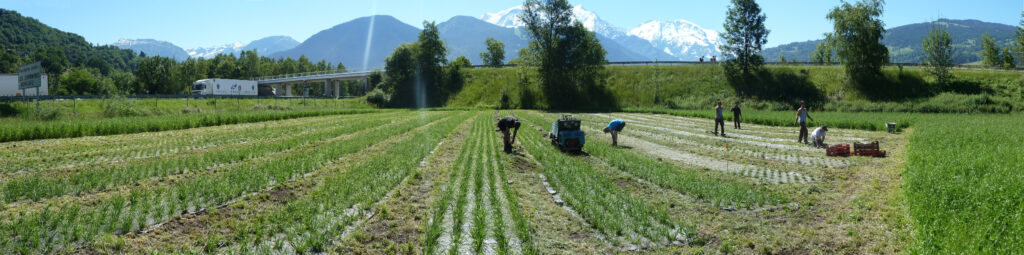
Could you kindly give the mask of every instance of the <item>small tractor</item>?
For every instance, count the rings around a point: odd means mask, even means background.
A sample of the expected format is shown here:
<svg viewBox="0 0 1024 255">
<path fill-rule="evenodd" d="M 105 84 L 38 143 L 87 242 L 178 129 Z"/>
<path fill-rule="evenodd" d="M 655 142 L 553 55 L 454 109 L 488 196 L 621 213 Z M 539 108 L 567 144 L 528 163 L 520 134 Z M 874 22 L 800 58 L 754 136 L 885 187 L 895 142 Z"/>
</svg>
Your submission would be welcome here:
<svg viewBox="0 0 1024 255">
<path fill-rule="evenodd" d="M 552 144 L 558 146 L 563 151 L 582 151 L 585 141 L 585 131 L 580 130 L 581 124 L 581 120 L 573 117 L 570 115 L 563 115 L 561 119 L 556 120 L 552 125 L 552 129 L 548 136 L 551 140 Z"/>
</svg>

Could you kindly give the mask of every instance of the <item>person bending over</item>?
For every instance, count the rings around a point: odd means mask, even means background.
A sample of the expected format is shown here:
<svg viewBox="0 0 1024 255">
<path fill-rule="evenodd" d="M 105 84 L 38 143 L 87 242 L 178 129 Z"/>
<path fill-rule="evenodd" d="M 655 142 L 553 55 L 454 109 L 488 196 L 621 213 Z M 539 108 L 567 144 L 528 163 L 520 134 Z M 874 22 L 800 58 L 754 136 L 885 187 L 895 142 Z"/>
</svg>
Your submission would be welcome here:
<svg viewBox="0 0 1024 255">
<path fill-rule="evenodd" d="M 497 128 L 503 133 L 503 137 L 504 147 L 505 152 L 511 152 L 512 150 L 516 135 L 521 124 L 516 118 L 511 116 L 507 116 L 499 120 L 497 124 Z"/>
<path fill-rule="evenodd" d="M 626 124 L 624 120 L 618 119 L 617 119 L 612 121 L 603 129 L 604 134 L 605 133 L 610 133 L 612 138 L 612 144 L 613 146 L 617 146 L 617 137 L 618 133 L 622 131 Z"/>
</svg>

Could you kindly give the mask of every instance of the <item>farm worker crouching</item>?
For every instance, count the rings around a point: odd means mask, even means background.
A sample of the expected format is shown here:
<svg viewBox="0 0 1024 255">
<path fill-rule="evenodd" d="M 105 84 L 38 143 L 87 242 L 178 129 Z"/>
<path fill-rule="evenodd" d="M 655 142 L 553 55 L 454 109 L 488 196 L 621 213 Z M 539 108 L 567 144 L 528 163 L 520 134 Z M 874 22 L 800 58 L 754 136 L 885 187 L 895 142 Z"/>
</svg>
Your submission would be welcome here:
<svg viewBox="0 0 1024 255">
<path fill-rule="evenodd" d="M 811 139 L 814 147 L 821 148 L 826 147 L 826 144 L 824 142 L 826 134 L 828 130 L 827 126 L 821 126 L 823 127 L 816 128 L 811 134 Z"/>
<path fill-rule="evenodd" d="M 715 118 L 715 129 L 714 133 L 716 136 L 720 134 L 721 136 L 725 136 L 724 118 L 722 102 L 718 100 L 717 105 L 715 109 L 716 113 Z M 718 132 L 718 129 L 720 125 L 721 127 L 721 133 Z"/>
<path fill-rule="evenodd" d="M 801 100 L 800 107 L 797 111 L 796 120 L 800 128 L 799 133 L 798 139 L 798 143 L 802 142 L 803 143 L 808 144 L 808 131 L 806 125 L 807 119 L 814 120 L 808 113 L 808 109 L 805 102 Z"/>
<path fill-rule="evenodd" d="M 741 114 L 741 110 L 739 106 L 739 105 L 738 101 L 733 108 L 730 110 L 733 112 L 734 118 L 734 128 L 737 129 L 741 129 L 740 118 Z"/>
<path fill-rule="evenodd" d="M 610 133 L 612 138 L 612 144 L 613 146 L 617 146 L 617 137 L 618 133 L 622 131 L 626 124 L 624 120 L 618 119 L 617 119 L 612 121 L 603 129 L 604 134 L 605 133 Z"/>
<path fill-rule="evenodd" d="M 504 139 L 503 138 L 505 152 L 511 152 L 513 147 L 512 145 L 515 141 L 515 137 L 521 124 L 516 118 L 511 116 L 507 116 L 499 120 L 497 124 L 498 129 L 503 133 Z M 516 129 L 513 132 L 512 129 Z"/>
</svg>

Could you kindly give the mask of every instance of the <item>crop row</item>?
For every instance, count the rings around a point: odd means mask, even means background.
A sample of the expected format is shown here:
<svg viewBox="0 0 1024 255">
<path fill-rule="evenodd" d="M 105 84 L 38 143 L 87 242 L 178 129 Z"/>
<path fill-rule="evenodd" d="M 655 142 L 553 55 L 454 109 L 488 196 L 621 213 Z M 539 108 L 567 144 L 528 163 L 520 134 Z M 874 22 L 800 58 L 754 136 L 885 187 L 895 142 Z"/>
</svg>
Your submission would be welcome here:
<svg viewBox="0 0 1024 255">
<path fill-rule="evenodd" d="M 59 120 L 55 121 L 15 122 L 0 124 L 0 142 L 58 138 L 121 134 L 173 130 L 201 127 L 244 123 L 318 116 L 376 112 L 376 109 L 354 109 L 352 110 L 323 110 L 301 111 L 261 112 L 239 112 L 204 114 L 190 114 L 138 117 L 127 117 L 81 120 Z"/>
<path fill-rule="evenodd" d="M 307 120 L 282 122 L 288 124 L 282 125 L 275 123 L 274 127 L 259 128 L 252 124 L 250 130 L 240 131 L 233 128 L 224 130 L 215 128 L 205 128 L 199 131 L 181 132 L 192 134 L 189 136 L 167 137 L 160 139 L 139 139 L 133 135 L 121 137 L 117 140 L 102 142 L 96 142 L 97 146 L 67 145 L 50 149 L 53 152 L 63 151 L 67 153 L 35 153 L 33 157 L 21 158 L 9 157 L 2 162 L 10 163 L 0 169 L 0 172 L 14 172 L 20 174 L 46 169 L 62 169 L 82 167 L 100 167 L 99 164 L 117 163 L 196 151 L 205 150 L 221 146 L 245 144 L 288 135 L 293 135 L 303 130 L 314 130 L 336 125 L 339 119 L 319 118 L 314 121 Z M 56 154 L 48 156 L 44 154 Z"/>
<path fill-rule="evenodd" d="M 760 205 L 776 205 L 788 202 L 787 196 L 751 184 L 712 176 L 700 169 L 678 166 L 667 162 L 656 160 L 633 151 L 614 147 L 604 142 L 587 142 L 586 151 L 591 155 L 597 157 L 615 168 L 628 173 L 638 178 L 649 181 L 661 187 L 679 192 L 717 205 L 725 203 L 735 203 L 752 207 Z M 534 123 L 542 123 L 538 117 L 532 114 L 520 114 L 525 118 Z"/>
<path fill-rule="evenodd" d="M 803 153 L 787 152 L 735 143 L 728 147 L 722 145 L 731 142 L 745 142 L 734 137 L 724 141 L 710 141 L 694 134 L 662 127 L 650 126 L 640 123 L 632 123 L 626 134 L 631 136 L 622 140 L 637 138 L 635 146 L 644 147 L 642 151 L 662 157 L 669 158 L 692 166 L 739 174 L 777 184 L 782 183 L 812 183 L 820 180 L 808 174 L 774 169 L 771 168 L 801 169 L 805 172 L 812 169 L 791 166 L 793 164 L 814 167 L 836 167 L 847 166 L 848 162 L 833 159 L 818 157 L 809 156 Z M 600 130 L 602 124 L 590 121 L 583 126 L 594 128 L 593 131 Z"/>
<path fill-rule="evenodd" d="M 542 139 L 541 133 L 532 128 L 524 128 L 519 135 L 524 146 L 540 164 L 540 168 L 550 181 L 554 189 L 558 192 L 568 205 L 575 209 L 583 218 L 595 228 L 608 236 L 625 238 L 642 245 L 651 244 L 666 244 L 676 241 L 684 240 L 686 236 L 684 229 L 679 222 L 672 219 L 662 209 L 642 202 L 623 191 L 606 176 L 602 175 L 591 163 L 577 157 L 562 152 Z M 528 121 L 536 127 L 544 127 L 548 124 L 532 121 Z"/>
<path fill-rule="evenodd" d="M 262 128 L 278 128 L 320 121 L 333 117 L 327 116 L 302 118 L 283 121 L 239 124 L 160 132 L 152 132 L 117 135 L 80 137 L 72 139 L 48 139 L 12 142 L 7 144 L 11 145 L 9 157 L 21 159 L 30 158 L 52 158 L 58 156 L 78 156 L 85 153 L 100 152 L 104 149 L 113 151 L 140 148 L 146 148 L 155 144 L 164 144 L 189 138 L 200 139 L 204 136 L 209 136 L 227 133 L 237 133 Z"/>
<path fill-rule="evenodd" d="M 0 223 L 0 235 L 8 238 L 0 240 L 0 247 L 9 252 L 25 253 L 44 252 L 72 248 L 76 242 L 92 240 L 102 233 L 121 234 L 142 229 L 161 220 L 223 204 L 246 194 L 264 189 L 271 185 L 280 184 L 313 171 L 344 155 L 357 152 L 391 136 L 404 133 L 423 124 L 419 121 L 406 121 L 391 125 L 385 125 L 359 135 L 344 136 L 330 139 L 314 146 L 308 146 L 266 158 L 251 160 L 215 172 L 169 184 L 150 187 L 140 187 L 129 192 L 117 193 L 85 205 L 74 204 L 62 205 L 56 208 L 47 207 L 40 211 L 20 214 L 9 221 Z M 426 118 L 432 120 L 443 117 L 442 113 L 426 113 Z"/>
<path fill-rule="evenodd" d="M 5 201 L 14 201 L 22 197 L 32 200 L 36 200 L 70 194 L 74 194 L 119 186 L 136 182 L 147 178 L 168 176 L 191 172 L 200 172 L 217 166 L 259 158 L 271 154 L 315 144 L 329 138 L 360 131 L 380 125 L 388 121 L 379 116 L 368 120 L 357 122 L 348 121 L 328 122 L 332 124 L 322 129 L 312 128 L 303 132 L 295 132 L 283 137 L 266 139 L 256 142 L 237 145 L 201 153 L 192 153 L 154 160 L 98 167 L 60 175 L 34 174 L 15 179 L 3 185 L 0 191 Z"/>
<path fill-rule="evenodd" d="M 454 132 L 455 127 L 462 123 L 470 116 L 467 112 L 435 122 L 432 118 L 417 118 L 410 122 L 422 128 L 378 155 L 373 156 L 362 163 L 331 172 L 325 177 L 323 182 L 307 195 L 294 200 L 283 206 L 261 215 L 242 228 L 242 235 L 237 238 L 239 245 L 228 248 L 240 253 L 282 251 L 299 253 L 322 252 L 345 232 L 346 228 L 356 221 L 365 217 L 365 211 L 396 187 L 411 174 L 415 172 L 418 165 L 441 140 Z"/>
<path fill-rule="evenodd" d="M 506 183 L 507 179 L 498 149 L 497 137 L 493 135 L 492 123 L 487 115 L 479 115 L 474 122 L 470 135 L 463 144 L 449 175 L 449 181 L 445 186 L 440 197 L 433 206 L 431 219 L 428 224 L 423 242 L 424 254 L 433 254 L 441 252 L 460 253 L 535 254 L 530 237 L 530 231 L 519 206 L 517 195 Z M 472 198 L 472 211 L 466 211 Z M 467 224 L 466 219 L 472 219 L 471 224 Z"/>
<path fill-rule="evenodd" d="M 836 128 L 853 129 L 872 131 L 886 131 L 885 123 L 890 122 L 897 123 L 897 128 L 901 130 L 908 127 L 917 120 L 914 114 L 906 113 L 866 113 L 826 112 L 811 112 L 816 120 L 808 124 L 815 125 L 825 125 Z M 775 126 L 793 126 L 795 111 L 767 111 L 745 110 L 742 119 L 743 123 L 748 123 Z M 714 110 L 682 110 L 639 108 L 627 108 L 622 111 L 634 113 L 661 114 L 709 119 L 714 119 Z M 725 116 L 726 120 L 732 121 L 732 116 Z"/>
</svg>

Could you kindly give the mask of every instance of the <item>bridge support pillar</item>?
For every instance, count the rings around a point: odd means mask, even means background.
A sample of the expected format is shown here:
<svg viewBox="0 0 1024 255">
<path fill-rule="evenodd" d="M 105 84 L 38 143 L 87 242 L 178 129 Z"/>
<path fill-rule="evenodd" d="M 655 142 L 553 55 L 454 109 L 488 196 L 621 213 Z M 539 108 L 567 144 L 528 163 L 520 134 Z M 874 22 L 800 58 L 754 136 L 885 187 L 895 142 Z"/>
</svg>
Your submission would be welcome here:
<svg viewBox="0 0 1024 255">
<path fill-rule="evenodd" d="M 291 96 L 292 94 L 292 84 L 286 84 L 285 87 L 285 96 Z"/>
<path fill-rule="evenodd" d="M 340 84 L 342 82 L 338 81 L 334 81 L 332 85 L 333 85 L 333 95 L 335 99 L 340 98 L 341 95 Z"/>
</svg>

